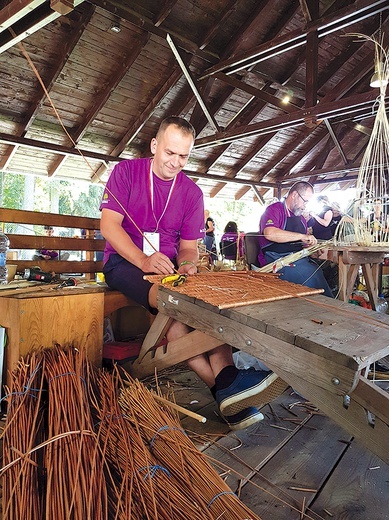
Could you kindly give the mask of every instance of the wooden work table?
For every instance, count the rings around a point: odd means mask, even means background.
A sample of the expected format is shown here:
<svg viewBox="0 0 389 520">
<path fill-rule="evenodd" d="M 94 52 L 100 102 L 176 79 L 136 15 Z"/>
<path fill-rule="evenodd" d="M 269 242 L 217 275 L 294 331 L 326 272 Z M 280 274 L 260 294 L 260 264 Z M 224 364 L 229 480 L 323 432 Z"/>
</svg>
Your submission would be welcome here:
<svg viewBox="0 0 389 520">
<path fill-rule="evenodd" d="M 152 374 L 156 370 L 177 363 L 226 343 L 256 356 L 300 393 L 307 398 L 384 460 L 389 461 L 389 399 L 387 394 L 362 376 L 363 370 L 376 360 L 389 354 L 389 317 L 378 313 L 320 295 L 288 299 L 221 310 L 200 300 L 160 287 L 159 292 L 159 312 L 142 347 L 138 360 L 134 362 L 131 370 L 137 378 Z M 171 319 L 175 319 L 195 329 L 186 336 L 161 348 L 155 348 L 169 325 Z M 370 423 L 366 409 L 375 415 L 374 428 Z"/>
<path fill-rule="evenodd" d="M 329 248 L 327 258 L 337 263 L 339 268 L 339 296 L 341 300 L 348 301 L 352 293 L 353 289 L 360 268 L 361 266 L 370 302 L 374 311 L 376 308 L 379 286 L 380 266 L 382 263 L 385 255 L 389 253 L 389 243 L 387 247 L 381 246 L 371 246 L 367 247 L 361 246 L 332 246 Z"/>
</svg>

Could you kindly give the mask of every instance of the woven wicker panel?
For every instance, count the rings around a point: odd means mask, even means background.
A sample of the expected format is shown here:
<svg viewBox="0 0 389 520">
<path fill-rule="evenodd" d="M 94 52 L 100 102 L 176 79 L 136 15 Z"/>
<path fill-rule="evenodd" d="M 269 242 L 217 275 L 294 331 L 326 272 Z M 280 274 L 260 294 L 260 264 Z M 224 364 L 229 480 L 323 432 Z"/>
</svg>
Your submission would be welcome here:
<svg viewBox="0 0 389 520">
<path fill-rule="evenodd" d="M 184 284 L 174 287 L 169 283 L 164 286 L 178 293 L 196 298 L 222 309 L 237 307 L 247 305 L 322 293 L 324 289 L 315 289 L 281 280 L 276 275 L 250 272 L 233 272 L 202 273 L 189 276 Z M 162 275 L 145 275 L 144 278 L 153 283 L 161 284 Z"/>
</svg>

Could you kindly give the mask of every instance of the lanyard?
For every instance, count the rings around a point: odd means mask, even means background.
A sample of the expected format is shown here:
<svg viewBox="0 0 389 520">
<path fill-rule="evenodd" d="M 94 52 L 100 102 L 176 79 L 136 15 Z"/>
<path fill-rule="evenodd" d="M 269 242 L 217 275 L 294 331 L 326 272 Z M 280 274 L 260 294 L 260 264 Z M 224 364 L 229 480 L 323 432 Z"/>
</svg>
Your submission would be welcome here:
<svg viewBox="0 0 389 520">
<path fill-rule="evenodd" d="M 177 179 L 177 175 L 174 179 L 171 185 L 167 199 L 163 210 L 161 215 L 157 221 L 157 219 L 154 210 L 154 191 L 153 172 L 152 170 L 153 160 L 151 160 L 150 165 L 149 180 L 150 178 L 150 195 L 152 211 L 156 224 L 156 228 L 154 232 L 157 232 L 160 222 L 162 219 L 166 211 L 170 201 L 175 185 Z"/>
</svg>

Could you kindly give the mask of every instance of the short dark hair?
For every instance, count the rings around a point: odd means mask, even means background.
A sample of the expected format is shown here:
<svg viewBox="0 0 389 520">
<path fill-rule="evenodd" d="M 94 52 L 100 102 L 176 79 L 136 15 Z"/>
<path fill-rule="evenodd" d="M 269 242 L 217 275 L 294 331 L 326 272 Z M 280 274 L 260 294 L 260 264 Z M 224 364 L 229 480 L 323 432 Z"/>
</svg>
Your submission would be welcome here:
<svg viewBox="0 0 389 520">
<path fill-rule="evenodd" d="M 238 233 L 238 230 L 237 223 L 233 221 L 229 221 L 226 225 L 224 231 L 226 233 Z"/>
<path fill-rule="evenodd" d="M 299 193 L 301 191 L 305 192 L 307 189 L 311 189 L 313 193 L 314 192 L 314 188 L 312 184 L 306 181 L 299 181 L 294 184 L 291 187 L 288 194 L 289 195 L 296 191 Z"/>
<path fill-rule="evenodd" d="M 49 225 L 45 225 L 44 228 L 44 230 L 52 230 L 54 229 L 53 226 Z"/>
<path fill-rule="evenodd" d="M 160 125 L 158 130 L 157 135 L 165 131 L 168 126 L 173 125 L 180 129 L 183 133 L 188 134 L 192 134 L 194 141 L 196 137 L 196 132 L 192 124 L 185 119 L 181 117 L 175 116 L 169 116 L 162 121 Z"/>
</svg>

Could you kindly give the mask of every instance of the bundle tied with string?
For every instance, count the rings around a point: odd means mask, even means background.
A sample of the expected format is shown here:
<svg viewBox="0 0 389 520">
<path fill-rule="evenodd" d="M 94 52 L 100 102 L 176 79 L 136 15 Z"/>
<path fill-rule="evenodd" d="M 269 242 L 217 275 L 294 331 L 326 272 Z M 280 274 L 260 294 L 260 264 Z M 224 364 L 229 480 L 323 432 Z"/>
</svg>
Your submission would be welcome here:
<svg viewBox="0 0 389 520">
<path fill-rule="evenodd" d="M 351 240 L 354 239 L 354 244 L 361 246 L 387 246 L 389 239 L 388 204 L 387 195 L 387 181 L 389 165 L 389 124 L 385 108 L 385 98 L 386 90 L 389 79 L 389 59 L 388 50 L 383 48 L 383 37 L 380 37 L 380 41 L 372 37 L 356 33 L 350 35 L 374 44 L 375 48 L 375 85 L 379 85 L 379 93 L 375 105 L 377 111 L 371 135 L 359 170 L 356 193 L 353 210 L 353 222 L 343 218 L 335 238 L 335 244 L 351 244 Z"/>
<path fill-rule="evenodd" d="M 150 393 L 139 381 L 129 378 L 130 386 L 123 390 L 119 398 L 119 404 L 127 419 L 133 423 L 151 454 L 157 460 L 159 465 L 168 471 L 177 491 L 185 496 L 189 496 L 192 502 L 197 504 L 202 516 L 188 517 L 186 518 L 204 518 L 238 520 L 246 519 L 260 520 L 237 496 L 210 465 L 202 453 L 198 450 L 182 428 L 178 419 L 162 408 L 152 397 Z"/>
</svg>

